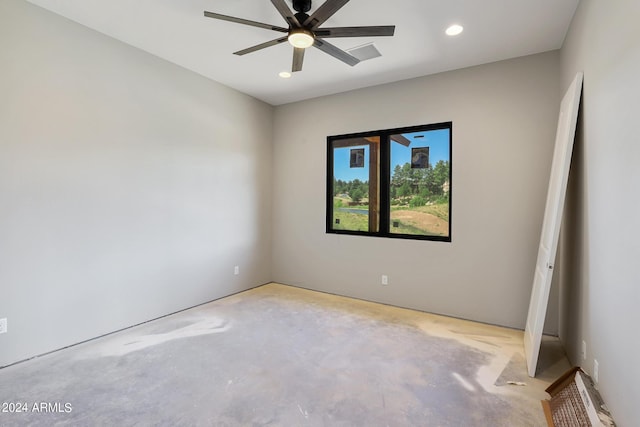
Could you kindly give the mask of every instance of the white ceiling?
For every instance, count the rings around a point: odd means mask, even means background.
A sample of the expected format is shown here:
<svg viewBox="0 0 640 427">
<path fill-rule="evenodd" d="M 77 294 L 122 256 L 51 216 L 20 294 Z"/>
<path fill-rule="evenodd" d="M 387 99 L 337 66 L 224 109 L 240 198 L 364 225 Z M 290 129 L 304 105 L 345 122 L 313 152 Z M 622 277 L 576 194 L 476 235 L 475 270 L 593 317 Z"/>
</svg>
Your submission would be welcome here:
<svg viewBox="0 0 640 427">
<path fill-rule="evenodd" d="M 352 0 L 327 21 L 324 26 L 396 25 L 395 37 L 333 38 L 330 43 L 347 50 L 373 41 L 383 56 L 350 67 L 313 47 L 306 52 L 303 70 L 289 79 L 281 79 L 277 73 L 291 69 L 292 47 L 285 43 L 243 56 L 235 56 L 233 52 L 280 37 L 282 33 L 204 17 L 204 10 L 285 27 L 286 23 L 269 0 L 27 0 L 33 3 L 91 28 L 271 104 L 277 105 L 384 83 L 406 79 L 560 48 L 579 0 Z M 444 34 L 444 30 L 453 23 L 460 23 L 465 29 L 461 35 L 452 38 Z M 324 0 L 314 0 L 311 14 Z"/>
</svg>

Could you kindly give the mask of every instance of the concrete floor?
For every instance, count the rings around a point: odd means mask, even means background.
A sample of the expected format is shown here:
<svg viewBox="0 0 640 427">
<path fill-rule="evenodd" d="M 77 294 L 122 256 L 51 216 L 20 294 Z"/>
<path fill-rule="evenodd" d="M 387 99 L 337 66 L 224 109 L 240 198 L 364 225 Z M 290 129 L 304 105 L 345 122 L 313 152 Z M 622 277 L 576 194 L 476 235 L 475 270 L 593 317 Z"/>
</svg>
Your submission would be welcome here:
<svg viewBox="0 0 640 427">
<path fill-rule="evenodd" d="M 140 326 L 0 370 L 0 405 L 13 404 L 13 412 L 0 412 L 0 426 L 42 425 L 117 426 L 486 426 L 546 426 L 539 400 L 547 398 L 544 389 L 570 366 L 557 340 L 545 338 L 538 378 L 532 379 L 526 375 L 522 332 L 284 286 L 272 283 Z M 27 412 L 15 412 L 18 403 Z"/>
</svg>

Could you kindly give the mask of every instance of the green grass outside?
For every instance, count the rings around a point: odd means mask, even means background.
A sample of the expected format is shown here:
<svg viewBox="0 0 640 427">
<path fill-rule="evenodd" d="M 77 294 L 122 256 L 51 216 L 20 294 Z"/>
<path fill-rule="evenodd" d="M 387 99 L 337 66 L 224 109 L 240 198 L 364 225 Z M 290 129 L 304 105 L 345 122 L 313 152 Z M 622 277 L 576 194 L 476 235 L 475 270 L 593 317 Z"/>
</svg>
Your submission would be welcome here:
<svg viewBox="0 0 640 427">
<path fill-rule="evenodd" d="M 340 203 L 336 203 L 338 198 L 334 198 L 334 217 L 332 222 L 334 230 L 359 231 L 368 232 L 368 226 L 369 216 L 364 214 L 358 214 L 338 211 L 338 209 L 345 206 Z M 434 205 L 417 207 L 401 206 L 392 206 L 391 211 L 403 210 L 407 210 L 427 213 L 435 216 L 448 222 L 449 216 L 449 207 L 448 203 L 443 203 Z M 398 227 L 391 227 L 390 232 L 394 234 L 423 235 L 437 235 L 427 230 L 421 229 L 404 223 L 398 220 Z M 367 205 L 349 206 L 348 209 L 368 209 Z M 340 219 L 340 224 L 336 224 L 336 219 Z"/>
<path fill-rule="evenodd" d="M 362 231 L 368 231 L 369 215 L 349 213 L 347 212 L 334 211 L 333 228 L 335 230 Z M 336 219 L 340 220 L 340 224 L 336 224 Z"/>
<path fill-rule="evenodd" d="M 392 211 L 402 210 L 406 210 L 422 212 L 430 214 L 435 216 L 447 222 L 449 221 L 449 203 L 441 203 L 432 205 L 415 207 L 392 205 L 391 208 Z"/>
<path fill-rule="evenodd" d="M 393 220 L 391 224 L 390 231 L 393 234 L 423 235 L 435 235 L 427 230 L 424 230 L 396 220 L 400 225 L 397 227 L 393 227 Z"/>
</svg>

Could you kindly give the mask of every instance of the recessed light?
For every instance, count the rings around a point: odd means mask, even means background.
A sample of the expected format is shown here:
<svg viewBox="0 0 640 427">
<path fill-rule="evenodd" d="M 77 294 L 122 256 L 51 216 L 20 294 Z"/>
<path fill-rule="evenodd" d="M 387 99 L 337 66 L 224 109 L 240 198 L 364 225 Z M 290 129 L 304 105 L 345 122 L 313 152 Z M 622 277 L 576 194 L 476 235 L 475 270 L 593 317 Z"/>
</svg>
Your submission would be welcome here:
<svg viewBox="0 0 640 427">
<path fill-rule="evenodd" d="M 292 75 L 291 73 L 286 71 L 283 71 L 279 73 L 279 76 L 284 79 L 287 79 L 291 77 Z"/>
<path fill-rule="evenodd" d="M 452 25 L 446 29 L 446 34 L 450 36 L 454 36 L 458 35 L 463 32 L 464 28 L 461 25 L 455 24 L 453 25 Z"/>
</svg>

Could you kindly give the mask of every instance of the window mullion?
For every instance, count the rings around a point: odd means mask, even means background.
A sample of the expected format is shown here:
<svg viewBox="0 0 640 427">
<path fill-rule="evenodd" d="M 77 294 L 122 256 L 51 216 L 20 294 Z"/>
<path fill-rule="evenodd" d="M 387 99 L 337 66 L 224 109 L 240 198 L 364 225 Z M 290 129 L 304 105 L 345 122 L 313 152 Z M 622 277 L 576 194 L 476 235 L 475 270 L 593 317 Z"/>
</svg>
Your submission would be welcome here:
<svg viewBox="0 0 640 427">
<path fill-rule="evenodd" d="M 389 197 L 390 173 L 390 153 L 389 134 L 380 134 L 380 144 L 381 158 L 379 163 L 380 195 L 380 225 L 379 234 L 384 235 L 389 235 L 390 201 Z"/>
</svg>

